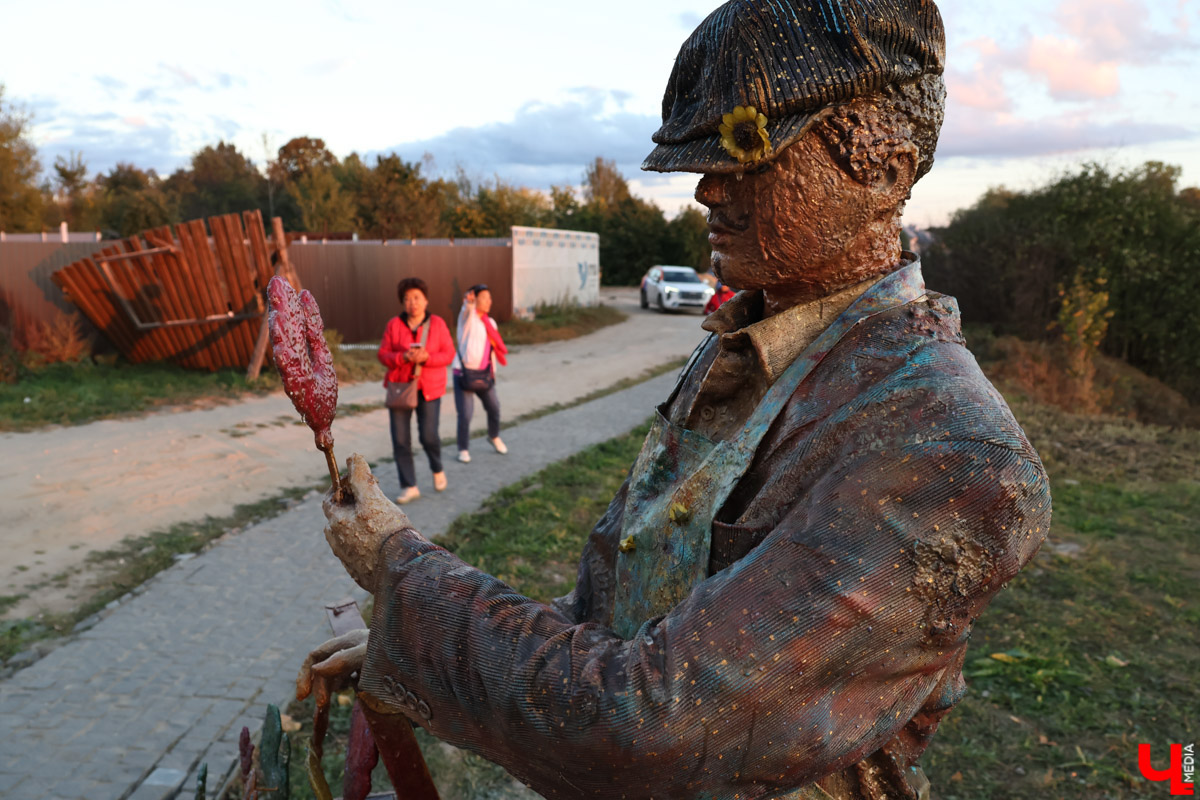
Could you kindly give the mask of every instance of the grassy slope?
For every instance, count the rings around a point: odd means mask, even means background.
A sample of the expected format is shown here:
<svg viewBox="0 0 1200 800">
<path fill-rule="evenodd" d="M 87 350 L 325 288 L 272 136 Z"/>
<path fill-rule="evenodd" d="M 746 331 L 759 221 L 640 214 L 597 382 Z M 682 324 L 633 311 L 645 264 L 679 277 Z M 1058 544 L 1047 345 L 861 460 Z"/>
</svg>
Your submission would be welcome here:
<svg viewBox="0 0 1200 800">
<path fill-rule="evenodd" d="M 583 307 L 571 305 L 555 305 L 551 306 L 540 306 L 535 310 L 535 320 L 512 319 L 499 325 L 505 344 L 514 345 L 537 344 L 574 338 L 588 334 L 607 326 L 624 321 L 628 315 L 610 306 Z"/>
<path fill-rule="evenodd" d="M 212 372 L 187 370 L 167 363 L 131 364 L 118 359 L 113 363 L 94 363 L 90 361 L 54 364 L 26 372 L 16 384 L 0 383 L 0 431 L 26 431 L 53 424 L 76 425 L 97 420 L 135 415 L 163 407 L 235 402 L 249 394 L 266 394 L 282 389 L 277 372 L 269 364 L 255 382 L 246 381 L 244 370 L 225 369 Z M 379 365 L 373 352 L 343 351 L 335 356 L 340 381 L 382 380 L 383 367 Z"/>
</svg>

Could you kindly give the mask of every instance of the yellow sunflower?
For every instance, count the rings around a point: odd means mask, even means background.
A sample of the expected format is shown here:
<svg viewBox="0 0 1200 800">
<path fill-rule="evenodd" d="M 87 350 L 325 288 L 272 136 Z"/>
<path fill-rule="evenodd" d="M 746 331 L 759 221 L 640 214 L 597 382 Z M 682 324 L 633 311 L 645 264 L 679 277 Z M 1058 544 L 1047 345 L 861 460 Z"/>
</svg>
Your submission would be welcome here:
<svg viewBox="0 0 1200 800">
<path fill-rule="evenodd" d="M 752 106 L 736 106 L 731 113 L 724 114 L 719 129 L 721 146 L 741 163 L 748 163 L 758 161 L 771 153 L 773 148 L 765 128 L 769 120 Z"/>
</svg>

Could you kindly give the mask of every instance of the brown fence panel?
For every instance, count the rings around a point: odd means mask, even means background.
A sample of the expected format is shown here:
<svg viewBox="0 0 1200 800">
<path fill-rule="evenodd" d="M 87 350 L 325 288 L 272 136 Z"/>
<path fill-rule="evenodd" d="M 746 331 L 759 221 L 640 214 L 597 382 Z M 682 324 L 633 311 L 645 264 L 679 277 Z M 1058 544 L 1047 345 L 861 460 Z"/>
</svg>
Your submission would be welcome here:
<svg viewBox="0 0 1200 800">
<path fill-rule="evenodd" d="M 176 226 L 176 242 L 169 227 L 153 229 L 58 270 L 52 279 L 131 361 L 167 360 L 190 368 L 246 367 L 265 316 L 262 275 L 270 268 L 260 214 L 247 215 L 244 229 L 241 214 L 231 214 L 208 219 L 212 234 L 211 243 L 201 219 Z"/>
<path fill-rule="evenodd" d="M 214 268 L 206 231 L 202 219 L 176 225 L 176 229 L 182 261 L 191 268 L 184 270 L 186 281 L 193 287 L 193 301 L 197 308 L 197 318 L 227 313 L 226 303 L 221 299 L 223 290 Z M 237 355 L 232 334 L 224 323 L 214 323 L 200 327 L 216 354 L 216 359 L 210 363 L 233 366 L 237 364 Z"/>
<path fill-rule="evenodd" d="M 471 285 L 488 283 L 494 301 L 492 316 L 503 322 L 512 315 L 512 251 L 510 246 L 419 246 L 356 242 L 307 243 L 291 242 L 288 249 L 289 258 L 304 285 L 317 299 L 326 327 L 338 330 L 347 343 L 378 341 L 387 322 L 402 310 L 396 294 L 397 283 L 403 278 L 412 276 L 424 279 L 430 288 L 430 312 L 441 316 L 453 329 L 463 294 Z"/>
<path fill-rule="evenodd" d="M 274 274 L 259 215 L 209 219 L 214 234 L 211 243 L 202 220 L 176 225 L 174 240 L 168 227 L 145 232 L 144 242 L 70 243 L 0 242 L 0 324 L 11 321 L 23 326 L 33 320 L 52 321 L 57 312 L 82 310 L 94 327 L 134 360 L 165 358 L 194 367 L 246 366 L 261 322 L 256 319 L 204 322 L 182 328 L 137 330 L 89 256 L 173 245 L 176 250 L 109 263 L 116 287 L 145 323 L 222 314 L 259 314 L 265 275 Z M 492 315 L 503 322 L 512 315 L 512 250 L 507 245 L 484 242 L 475 245 L 423 242 L 416 245 L 374 242 L 300 243 L 289 244 L 289 259 L 303 284 L 317 296 L 327 327 L 337 329 L 348 342 L 377 342 L 387 321 L 401 311 L 395 284 L 406 276 L 422 277 L 430 286 L 430 309 L 453 327 L 464 290 L 477 283 L 488 283 L 494 299 Z"/>
<path fill-rule="evenodd" d="M 12 322 L 19 330 L 35 321 L 52 322 L 58 312 L 72 313 L 77 310 L 50 278 L 53 273 L 65 266 L 100 250 L 102 244 L 95 242 L 73 243 L 49 242 L 7 242 L 0 243 L 0 326 Z M 83 328 L 90 333 L 92 329 L 85 319 Z"/>
<path fill-rule="evenodd" d="M 209 225 L 213 235 L 214 247 L 229 292 L 230 310 L 236 315 L 251 313 L 263 314 L 265 309 L 263 298 L 254 290 L 252 268 L 249 261 L 240 217 L 237 213 L 209 218 Z M 241 321 L 234 325 L 235 340 L 238 344 L 238 366 L 244 366 L 249 363 L 257 336 L 258 325 Z"/>
</svg>

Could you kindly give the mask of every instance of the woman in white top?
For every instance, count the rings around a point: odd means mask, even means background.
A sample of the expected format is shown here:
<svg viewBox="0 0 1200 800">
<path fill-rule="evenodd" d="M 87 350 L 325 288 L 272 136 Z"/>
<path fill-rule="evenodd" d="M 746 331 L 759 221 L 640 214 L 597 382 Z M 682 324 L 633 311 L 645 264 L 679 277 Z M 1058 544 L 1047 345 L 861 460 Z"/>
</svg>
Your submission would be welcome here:
<svg viewBox="0 0 1200 800">
<path fill-rule="evenodd" d="M 508 449 L 500 438 L 500 407 L 495 387 L 496 362 L 505 366 L 507 351 L 495 320 L 488 315 L 493 302 L 488 286 L 480 283 L 467 291 L 458 319 L 457 334 L 458 347 L 453 366 L 453 381 L 457 418 L 458 461 L 470 463 L 469 443 L 470 425 L 473 414 L 475 396 L 479 397 L 487 415 L 488 438 L 497 453 L 506 454 Z M 469 372 L 464 373 L 464 364 Z M 481 375 L 473 371 L 483 371 Z"/>
</svg>

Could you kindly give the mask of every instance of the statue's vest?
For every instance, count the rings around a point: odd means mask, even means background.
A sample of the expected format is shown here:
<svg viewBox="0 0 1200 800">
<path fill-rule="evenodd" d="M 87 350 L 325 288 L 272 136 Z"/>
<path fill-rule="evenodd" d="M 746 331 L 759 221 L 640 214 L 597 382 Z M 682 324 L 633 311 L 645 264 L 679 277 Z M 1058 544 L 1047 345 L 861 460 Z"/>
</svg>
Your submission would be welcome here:
<svg viewBox="0 0 1200 800">
<path fill-rule="evenodd" d="M 633 638 L 641 626 L 662 616 L 688 597 L 693 588 L 708 577 L 712 522 L 741 477 L 745 474 L 763 437 L 803 380 L 853 327 L 882 312 L 922 299 L 926 294 L 919 261 L 915 261 L 879 280 L 842 313 L 774 382 L 736 437 L 716 443 L 669 421 L 664 412 L 680 389 L 678 385 L 667 403 L 660 407 L 632 472 L 624 513 L 620 545 L 616 566 L 616 591 L 610 627 L 625 639 Z"/>
</svg>

